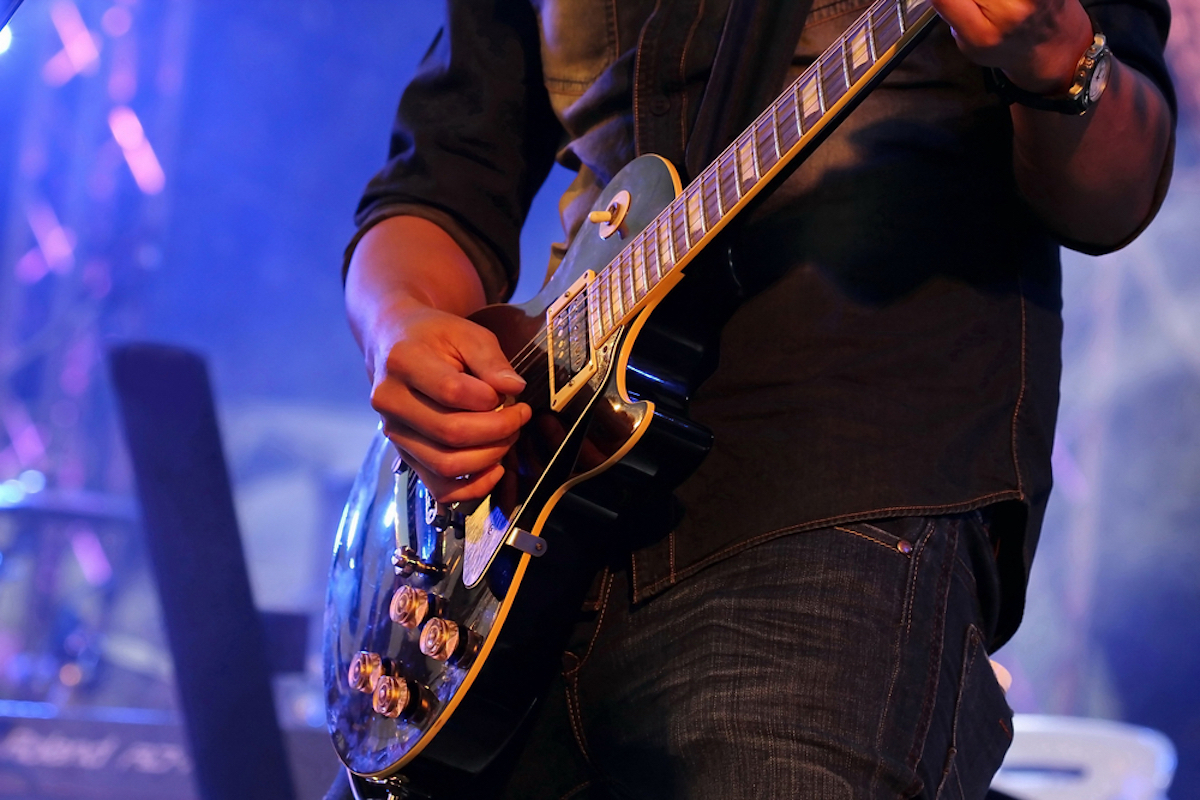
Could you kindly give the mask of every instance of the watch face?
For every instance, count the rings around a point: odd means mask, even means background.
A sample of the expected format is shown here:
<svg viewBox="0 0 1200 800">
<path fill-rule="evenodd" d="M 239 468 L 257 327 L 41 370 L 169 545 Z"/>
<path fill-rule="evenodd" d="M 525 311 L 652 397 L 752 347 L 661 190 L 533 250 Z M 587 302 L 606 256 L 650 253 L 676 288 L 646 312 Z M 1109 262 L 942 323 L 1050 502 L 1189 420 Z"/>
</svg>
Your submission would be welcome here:
<svg viewBox="0 0 1200 800">
<path fill-rule="evenodd" d="M 1094 103 L 1098 100 L 1104 91 L 1109 79 L 1111 64 L 1111 58 L 1106 54 L 1100 58 L 1096 64 L 1088 86 L 1088 93 L 1090 102 Z"/>
</svg>

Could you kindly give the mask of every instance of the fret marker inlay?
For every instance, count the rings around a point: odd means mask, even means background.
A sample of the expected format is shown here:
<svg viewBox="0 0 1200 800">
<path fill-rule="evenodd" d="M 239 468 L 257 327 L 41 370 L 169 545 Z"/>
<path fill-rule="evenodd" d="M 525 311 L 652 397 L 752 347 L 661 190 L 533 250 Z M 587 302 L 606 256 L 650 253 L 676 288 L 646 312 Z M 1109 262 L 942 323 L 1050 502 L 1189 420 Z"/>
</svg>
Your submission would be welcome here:
<svg viewBox="0 0 1200 800">
<path fill-rule="evenodd" d="M 754 156 L 753 141 L 752 136 L 747 136 L 738 148 L 738 162 L 741 184 L 745 187 L 757 181 L 757 164 Z"/>
<path fill-rule="evenodd" d="M 852 60 L 853 65 L 856 69 L 866 64 L 869 60 L 869 50 L 865 27 L 859 29 L 854 35 L 851 42 Z"/>
<path fill-rule="evenodd" d="M 815 79 L 811 79 L 804 83 L 801 89 L 801 98 L 804 117 L 819 115 L 822 111 L 818 92 Z"/>
</svg>

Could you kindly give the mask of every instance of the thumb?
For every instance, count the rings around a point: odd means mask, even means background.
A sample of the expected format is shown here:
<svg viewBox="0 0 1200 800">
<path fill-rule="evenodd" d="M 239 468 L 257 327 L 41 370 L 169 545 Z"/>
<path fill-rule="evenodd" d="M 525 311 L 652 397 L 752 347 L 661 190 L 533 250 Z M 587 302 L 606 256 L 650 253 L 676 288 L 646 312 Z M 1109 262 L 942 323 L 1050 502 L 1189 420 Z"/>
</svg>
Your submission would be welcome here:
<svg viewBox="0 0 1200 800">
<path fill-rule="evenodd" d="M 503 353 L 494 335 L 471 337 L 460 346 L 460 352 L 465 368 L 478 379 L 486 383 L 502 397 L 506 395 L 514 396 L 519 394 L 525 389 L 526 381 L 516 370 Z"/>
</svg>

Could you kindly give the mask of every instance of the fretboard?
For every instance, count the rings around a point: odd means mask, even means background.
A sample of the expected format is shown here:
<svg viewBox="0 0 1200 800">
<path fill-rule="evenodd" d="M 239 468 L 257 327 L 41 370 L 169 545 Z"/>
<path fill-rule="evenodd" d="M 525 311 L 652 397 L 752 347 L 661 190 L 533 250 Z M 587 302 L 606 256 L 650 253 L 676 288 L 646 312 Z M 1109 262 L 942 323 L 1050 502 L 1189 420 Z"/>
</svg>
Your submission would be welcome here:
<svg viewBox="0 0 1200 800">
<path fill-rule="evenodd" d="M 936 16 L 928 0 L 877 0 L 668 206 L 628 244 L 614 260 L 598 272 L 586 296 L 590 338 L 596 348 L 641 309 L 645 297 L 667 276 L 681 268 L 790 163 L 810 150 L 908 50 Z M 577 314 L 583 303 L 572 304 Z"/>
</svg>

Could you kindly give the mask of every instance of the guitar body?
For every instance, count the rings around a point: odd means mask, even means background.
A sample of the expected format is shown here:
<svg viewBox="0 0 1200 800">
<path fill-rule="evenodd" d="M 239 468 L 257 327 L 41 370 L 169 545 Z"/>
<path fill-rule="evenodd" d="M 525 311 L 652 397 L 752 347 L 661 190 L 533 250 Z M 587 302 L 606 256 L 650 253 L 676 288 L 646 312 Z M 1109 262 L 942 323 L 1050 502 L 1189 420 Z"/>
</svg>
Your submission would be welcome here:
<svg viewBox="0 0 1200 800">
<path fill-rule="evenodd" d="M 695 314 L 678 292 L 665 304 L 666 291 L 596 350 L 595 371 L 562 408 L 553 409 L 545 324 L 548 309 L 583 277 L 602 268 L 679 193 L 679 180 L 670 164 L 654 155 L 632 161 L 609 185 L 595 207 L 603 211 L 621 191 L 631 198 L 621 231 L 603 239 L 596 224 L 586 223 L 551 281 L 527 304 L 487 306 L 471 318 L 491 330 L 528 385 L 519 400 L 530 404 L 534 415 L 507 457 L 505 478 L 480 505 L 462 509 L 439 506 L 407 467 L 393 472 L 396 454 L 382 434 L 377 436 L 353 487 L 336 539 L 326 609 L 325 665 L 327 716 L 335 748 L 367 797 L 374 782 L 395 783 L 395 773 L 420 774 L 432 763 L 466 774 L 478 773 L 494 758 L 532 708 L 558 664 L 562 646 L 607 548 L 624 526 L 643 526 L 642 509 L 667 507 L 668 492 L 697 467 L 711 445 L 711 434 L 685 418 L 688 397 L 716 363 L 708 341 L 721 321 Z M 379 713 L 359 653 L 378 655 L 376 674 L 404 682 L 405 706 L 397 717 Z M 419 640 L 433 615 L 456 623 L 461 653 L 445 661 L 424 654 Z M 392 600 L 403 587 L 425 593 L 426 617 L 411 628 L 397 622 Z"/>
</svg>

